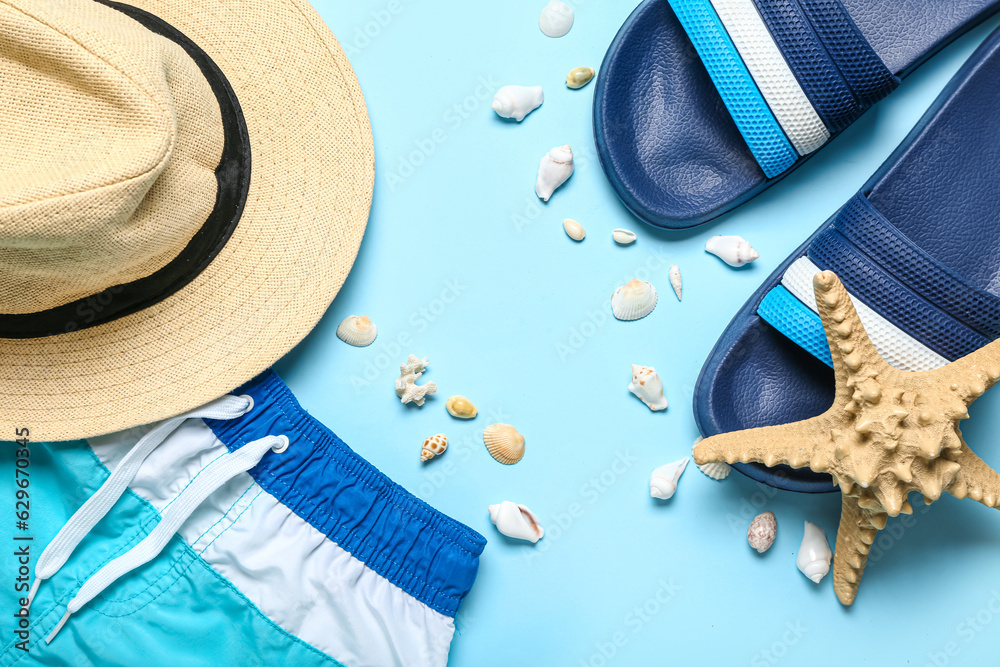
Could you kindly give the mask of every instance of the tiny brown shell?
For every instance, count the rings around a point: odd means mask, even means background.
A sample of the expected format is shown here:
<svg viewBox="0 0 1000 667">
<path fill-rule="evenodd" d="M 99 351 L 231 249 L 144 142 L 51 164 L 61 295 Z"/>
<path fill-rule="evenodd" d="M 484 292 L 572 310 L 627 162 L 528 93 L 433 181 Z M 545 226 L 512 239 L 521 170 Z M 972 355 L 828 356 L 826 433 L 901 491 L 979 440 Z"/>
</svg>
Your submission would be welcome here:
<svg viewBox="0 0 1000 667">
<path fill-rule="evenodd" d="M 525 449 L 525 439 L 512 425 L 497 423 L 487 427 L 484 432 L 484 442 L 490 454 L 498 461 L 506 465 L 511 465 L 518 462 L 523 457 Z"/>
<path fill-rule="evenodd" d="M 747 535 L 748 543 L 759 553 L 764 553 L 771 547 L 774 542 L 776 535 L 776 518 L 773 512 L 767 511 L 754 518 L 748 529 Z"/>
</svg>

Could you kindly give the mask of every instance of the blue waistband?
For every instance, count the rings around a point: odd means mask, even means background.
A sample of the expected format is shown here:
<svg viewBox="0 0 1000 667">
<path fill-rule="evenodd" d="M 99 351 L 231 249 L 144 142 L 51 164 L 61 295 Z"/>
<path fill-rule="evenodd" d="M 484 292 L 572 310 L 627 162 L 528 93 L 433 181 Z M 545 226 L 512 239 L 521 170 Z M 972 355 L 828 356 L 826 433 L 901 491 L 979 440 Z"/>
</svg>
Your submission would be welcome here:
<svg viewBox="0 0 1000 667">
<path fill-rule="evenodd" d="M 432 508 L 383 475 L 301 407 L 288 388 L 273 371 L 267 371 L 232 393 L 251 395 L 255 404 L 250 414 L 232 421 L 205 420 L 214 433 L 231 451 L 268 434 L 287 435 L 291 446 L 280 455 L 269 452 L 250 473 L 257 483 L 295 513 L 365 565 L 424 604 L 452 618 L 476 578 L 479 556 L 487 543 L 484 536 Z"/>
</svg>

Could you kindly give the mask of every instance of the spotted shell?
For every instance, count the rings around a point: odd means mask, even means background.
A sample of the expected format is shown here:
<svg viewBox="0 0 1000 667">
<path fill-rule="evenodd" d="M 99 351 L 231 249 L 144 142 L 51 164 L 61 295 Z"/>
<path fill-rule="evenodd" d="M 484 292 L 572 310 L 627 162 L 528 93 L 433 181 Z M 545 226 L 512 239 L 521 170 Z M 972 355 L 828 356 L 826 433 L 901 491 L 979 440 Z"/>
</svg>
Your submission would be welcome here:
<svg viewBox="0 0 1000 667">
<path fill-rule="evenodd" d="M 525 449 L 525 439 L 512 425 L 497 423 L 487 427 L 484 432 L 484 442 L 491 456 L 501 463 L 508 465 L 515 464 L 523 457 Z"/>
<path fill-rule="evenodd" d="M 429 437 L 423 442 L 421 454 L 421 462 L 425 462 L 439 455 L 444 453 L 448 446 L 448 440 L 445 434 L 438 434 Z"/>
<path fill-rule="evenodd" d="M 759 553 L 764 553 L 773 545 L 776 535 L 776 518 L 773 512 L 767 511 L 755 517 L 748 528 L 747 537 L 749 545 Z"/>
</svg>

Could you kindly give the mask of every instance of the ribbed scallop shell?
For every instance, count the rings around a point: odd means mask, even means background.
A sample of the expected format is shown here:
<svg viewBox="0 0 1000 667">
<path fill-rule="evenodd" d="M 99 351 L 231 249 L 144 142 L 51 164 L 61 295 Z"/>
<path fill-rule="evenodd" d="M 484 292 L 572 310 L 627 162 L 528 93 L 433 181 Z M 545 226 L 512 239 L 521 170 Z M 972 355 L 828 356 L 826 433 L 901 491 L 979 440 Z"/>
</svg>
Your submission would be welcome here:
<svg viewBox="0 0 1000 667">
<path fill-rule="evenodd" d="M 702 473 L 715 480 L 722 480 L 729 476 L 732 469 L 730 465 L 724 462 L 710 462 L 705 464 L 697 466 Z M 692 449 L 700 443 L 703 438 L 699 437 L 694 441 Z"/>
<path fill-rule="evenodd" d="M 525 449 L 525 439 L 512 425 L 497 423 L 486 427 L 484 434 L 484 442 L 491 456 L 501 463 L 508 465 L 515 464 L 523 457 Z"/>
<path fill-rule="evenodd" d="M 612 310 L 615 317 L 620 320 L 628 321 L 640 319 L 652 312 L 657 302 L 657 293 L 655 288 L 648 282 L 632 279 L 626 284 L 616 289 L 611 300 Z"/>
<path fill-rule="evenodd" d="M 420 462 L 425 462 L 438 455 L 444 453 L 448 446 L 448 440 L 445 434 L 437 434 L 428 438 L 423 442 Z"/>
<path fill-rule="evenodd" d="M 336 335 L 345 342 L 353 346 L 362 347 L 370 345 L 376 338 L 377 332 L 376 327 L 367 316 L 355 316 L 351 315 L 344 319 L 339 325 L 336 331 Z"/>
</svg>

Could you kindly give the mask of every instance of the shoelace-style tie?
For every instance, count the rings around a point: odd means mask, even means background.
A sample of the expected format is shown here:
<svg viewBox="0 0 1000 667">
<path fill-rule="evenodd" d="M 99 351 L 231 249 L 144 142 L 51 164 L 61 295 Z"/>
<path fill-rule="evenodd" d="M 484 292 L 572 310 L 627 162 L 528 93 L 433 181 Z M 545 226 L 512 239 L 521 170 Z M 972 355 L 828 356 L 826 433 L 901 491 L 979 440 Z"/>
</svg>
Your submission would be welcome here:
<svg viewBox="0 0 1000 667">
<path fill-rule="evenodd" d="M 275 436 L 271 435 L 248 443 L 239 449 L 221 456 L 205 467 L 165 510 L 159 523 L 142 541 L 126 553 L 109 562 L 88 579 L 67 606 L 66 612 L 45 640 L 47 644 L 53 640 L 72 614 L 79 610 L 119 578 L 156 557 L 162 550 L 184 522 L 207 497 L 238 474 L 255 466 L 270 448 L 280 453 L 288 447 L 288 439 L 285 435 Z"/>
<path fill-rule="evenodd" d="M 130 484 L 148 455 L 188 418 L 207 418 L 225 420 L 234 419 L 248 413 L 253 406 L 252 397 L 227 395 L 187 413 L 161 422 L 139 440 L 125 456 L 98 490 L 73 515 L 43 552 L 35 566 L 35 578 L 29 593 L 26 607 L 30 606 L 37 593 L 42 581 L 55 575 L 67 561 L 82 540 L 112 508 Z"/>
</svg>

